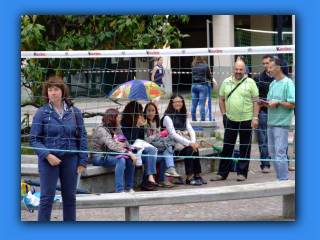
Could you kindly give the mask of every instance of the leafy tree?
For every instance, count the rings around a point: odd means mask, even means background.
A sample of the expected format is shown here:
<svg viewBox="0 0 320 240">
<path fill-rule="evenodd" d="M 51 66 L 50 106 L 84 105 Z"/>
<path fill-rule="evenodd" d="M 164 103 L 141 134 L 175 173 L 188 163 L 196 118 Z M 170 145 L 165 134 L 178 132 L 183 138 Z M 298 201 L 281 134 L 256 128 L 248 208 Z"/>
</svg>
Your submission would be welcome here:
<svg viewBox="0 0 320 240">
<path fill-rule="evenodd" d="M 181 39 L 190 35 L 180 33 L 179 29 L 170 25 L 174 22 L 188 23 L 190 17 L 186 15 L 83 15 L 25 15 L 21 17 L 21 51 L 51 51 L 86 50 L 109 50 L 132 49 L 157 49 L 170 46 L 181 47 Z M 29 60 L 21 59 L 21 64 L 26 66 L 22 71 L 26 80 L 21 82 L 21 86 L 31 89 L 35 96 L 40 96 L 39 90 L 43 83 L 44 77 L 55 74 L 62 75 L 62 69 L 81 69 L 85 67 L 83 59 L 53 59 L 31 59 Z M 30 104 L 39 107 L 42 103 L 39 98 L 35 98 L 34 102 L 24 104 Z M 77 70 L 72 70 L 71 74 L 75 75 Z"/>
</svg>

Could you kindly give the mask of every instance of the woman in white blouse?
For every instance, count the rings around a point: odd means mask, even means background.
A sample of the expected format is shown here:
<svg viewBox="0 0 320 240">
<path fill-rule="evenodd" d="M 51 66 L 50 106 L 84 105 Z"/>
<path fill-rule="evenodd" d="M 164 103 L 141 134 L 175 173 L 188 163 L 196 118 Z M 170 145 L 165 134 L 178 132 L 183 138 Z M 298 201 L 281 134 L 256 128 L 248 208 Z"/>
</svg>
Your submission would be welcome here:
<svg viewBox="0 0 320 240">
<path fill-rule="evenodd" d="M 199 146 L 196 142 L 196 138 L 195 133 L 187 117 L 187 112 L 184 100 L 181 95 L 173 95 L 170 99 L 170 101 L 162 119 L 161 120 L 161 128 L 167 129 L 172 136 L 174 140 L 186 146 L 180 151 L 175 153 L 178 155 L 181 156 L 199 156 L 198 148 Z M 200 185 L 208 183 L 203 180 L 200 175 L 201 171 L 201 167 L 200 163 L 199 158 L 184 158 L 186 174 L 187 175 L 186 184 L 193 185 Z M 190 132 L 191 140 L 189 140 L 177 134 L 175 130 L 187 130 Z"/>
</svg>

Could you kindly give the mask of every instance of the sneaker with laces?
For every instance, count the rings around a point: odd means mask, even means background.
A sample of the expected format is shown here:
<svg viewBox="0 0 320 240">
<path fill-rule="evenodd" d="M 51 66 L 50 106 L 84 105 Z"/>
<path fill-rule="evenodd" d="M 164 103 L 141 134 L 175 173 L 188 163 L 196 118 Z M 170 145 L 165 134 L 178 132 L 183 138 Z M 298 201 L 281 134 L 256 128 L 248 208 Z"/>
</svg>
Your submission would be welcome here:
<svg viewBox="0 0 320 240">
<path fill-rule="evenodd" d="M 165 176 L 170 177 L 179 178 L 182 176 L 180 175 L 179 175 L 174 167 L 171 167 L 167 169 L 165 173 Z"/>
<path fill-rule="evenodd" d="M 238 175 L 237 177 L 237 181 L 243 181 L 247 179 L 242 175 Z"/>
<path fill-rule="evenodd" d="M 199 186 L 202 185 L 202 182 L 200 182 L 193 177 L 192 178 L 188 180 L 187 178 L 186 180 L 186 184 L 191 185 Z"/>
<path fill-rule="evenodd" d="M 222 175 L 214 174 L 212 178 L 209 180 L 214 181 L 226 180 L 226 177 L 220 176 Z"/>
<path fill-rule="evenodd" d="M 166 179 L 162 181 L 159 180 L 158 185 L 162 187 L 169 188 L 171 188 L 175 186 L 175 185 L 170 182 Z"/>
<path fill-rule="evenodd" d="M 133 193 L 136 192 L 132 189 L 127 190 L 126 188 L 125 192 L 128 193 Z"/>
<path fill-rule="evenodd" d="M 195 179 L 203 184 L 207 184 L 207 182 L 199 175 L 200 176 L 194 177 Z"/>
</svg>

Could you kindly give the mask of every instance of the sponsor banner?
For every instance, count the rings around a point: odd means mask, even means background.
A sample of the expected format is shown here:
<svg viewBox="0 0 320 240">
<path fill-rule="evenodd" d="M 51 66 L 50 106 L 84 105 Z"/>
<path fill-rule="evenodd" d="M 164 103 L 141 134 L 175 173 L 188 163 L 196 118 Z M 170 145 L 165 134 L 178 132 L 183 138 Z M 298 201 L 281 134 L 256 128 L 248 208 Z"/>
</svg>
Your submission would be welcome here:
<svg viewBox="0 0 320 240">
<path fill-rule="evenodd" d="M 43 51 L 39 52 L 31 51 L 21 51 L 21 58 L 111 58 L 132 57 L 143 57 L 164 56 L 168 56 L 172 57 L 177 56 L 197 56 L 220 55 L 243 55 L 266 54 L 276 54 L 280 52 L 287 53 L 295 53 L 295 45 L 284 45 L 282 46 L 269 46 L 255 47 L 253 46 L 249 47 L 215 48 L 200 48 L 178 49 L 155 49 L 133 50 L 108 50 L 68 51 Z"/>
<path fill-rule="evenodd" d="M 289 47 L 277 46 L 276 49 L 278 51 L 287 51 L 285 52 L 290 51 L 291 51 L 291 47 Z"/>
<path fill-rule="evenodd" d="M 40 56 L 42 57 L 46 56 L 46 53 L 42 52 L 34 52 L 34 56 Z"/>
<path fill-rule="evenodd" d="M 160 51 L 152 50 L 154 51 L 150 50 L 148 50 L 146 51 L 147 55 L 159 55 L 160 53 Z"/>
<path fill-rule="evenodd" d="M 221 49 L 208 49 L 208 52 L 211 53 L 223 53 L 223 50 Z"/>
<path fill-rule="evenodd" d="M 91 56 L 101 56 L 101 52 L 92 51 L 94 52 L 90 51 L 88 51 L 88 55 Z"/>
</svg>

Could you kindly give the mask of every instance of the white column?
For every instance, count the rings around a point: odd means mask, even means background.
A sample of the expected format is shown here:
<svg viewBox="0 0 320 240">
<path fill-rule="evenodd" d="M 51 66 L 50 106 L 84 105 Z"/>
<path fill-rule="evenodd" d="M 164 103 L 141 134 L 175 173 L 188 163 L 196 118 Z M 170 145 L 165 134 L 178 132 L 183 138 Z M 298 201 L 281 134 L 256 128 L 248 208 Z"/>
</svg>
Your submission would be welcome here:
<svg viewBox="0 0 320 240">
<path fill-rule="evenodd" d="M 166 73 L 163 78 L 163 81 L 165 85 L 164 91 L 165 90 L 167 97 L 168 95 L 169 97 L 172 92 L 172 74 L 170 73 Z M 171 57 L 168 56 L 164 56 L 163 59 L 163 67 L 166 72 L 170 69 L 171 69 Z M 164 49 L 170 49 L 170 46 L 167 48 L 164 47 Z"/>
<path fill-rule="evenodd" d="M 292 33 L 293 31 L 292 38 L 292 45 L 296 45 L 296 15 L 292 15 Z M 296 61 L 296 55 L 294 52 L 293 57 L 293 65 L 292 69 L 295 69 Z"/>
<path fill-rule="evenodd" d="M 211 46 L 214 48 L 225 47 L 234 47 L 234 15 L 213 15 L 212 18 L 213 38 L 213 42 Z M 224 56 L 214 56 L 213 68 L 213 72 L 227 72 L 231 73 L 234 61 L 234 55 L 226 55 Z M 216 80 L 218 84 L 219 88 L 220 88 L 222 81 L 232 74 L 213 74 L 213 76 Z"/>
<path fill-rule="evenodd" d="M 213 42 L 212 46 L 215 48 L 224 47 L 234 47 L 234 16 L 232 15 L 214 15 L 212 16 L 213 38 Z M 214 59 L 214 66 L 232 66 L 233 64 L 233 57 L 229 56 L 215 56 Z"/>
</svg>

